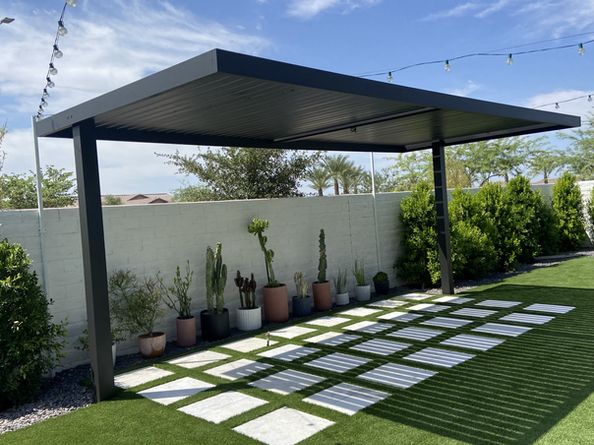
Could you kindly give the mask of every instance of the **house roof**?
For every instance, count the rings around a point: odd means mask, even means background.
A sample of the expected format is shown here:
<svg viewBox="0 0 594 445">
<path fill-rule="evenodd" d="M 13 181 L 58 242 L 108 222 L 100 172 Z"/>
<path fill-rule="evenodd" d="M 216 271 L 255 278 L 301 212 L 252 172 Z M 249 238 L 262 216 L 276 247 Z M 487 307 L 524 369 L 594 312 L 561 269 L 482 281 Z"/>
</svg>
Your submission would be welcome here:
<svg viewBox="0 0 594 445">
<path fill-rule="evenodd" d="M 67 110 L 36 122 L 38 136 L 72 138 L 72 126 L 90 119 L 94 120 L 97 140 L 107 140 L 224 146 L 353 151 L 399 152 L 429 148 L 432 143 L 441 142 L 448 145 L 580 126 L 580 117 L 460 97 L 381 82 L 215 49 Z"/>
</svg>

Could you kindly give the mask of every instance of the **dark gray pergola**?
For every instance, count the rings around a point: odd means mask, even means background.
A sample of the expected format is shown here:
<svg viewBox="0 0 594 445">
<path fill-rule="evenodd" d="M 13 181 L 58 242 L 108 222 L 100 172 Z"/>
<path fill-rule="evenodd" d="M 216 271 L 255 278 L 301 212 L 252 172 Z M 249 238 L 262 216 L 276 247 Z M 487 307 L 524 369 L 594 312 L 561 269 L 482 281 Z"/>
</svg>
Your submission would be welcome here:
<svg viewBox="0 0 594 445">
<path fill-rule="evenodd" d="M 454 293 L 451 263 L 444 146 L 574 127 L 581 125 L 578 117 L 459 97 L 358 78 L 216 49 L 37 122 L 36 130 L 39 137 L 74 138 L 91 362 L 95 377 L 97 400 L 108 398 L 113 392 L 113 377 L 106 265 L 96 141 L 103 140 L 198 145 L 393 153 L 432 149 L 437 216 L 437 224 L 443 293 Z"/>
</svg>

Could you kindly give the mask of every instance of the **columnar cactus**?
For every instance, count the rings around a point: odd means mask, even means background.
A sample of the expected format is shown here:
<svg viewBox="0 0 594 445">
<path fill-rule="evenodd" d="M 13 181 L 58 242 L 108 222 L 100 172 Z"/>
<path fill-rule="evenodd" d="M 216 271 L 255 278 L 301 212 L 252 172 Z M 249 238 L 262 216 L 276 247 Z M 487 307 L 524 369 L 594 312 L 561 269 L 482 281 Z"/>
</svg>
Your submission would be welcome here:
<svg viewBox="0 0 594 445">
<path fill-rule="evenodd" d="M 318 282 L 325 282 L 326 280 L 327 260 L 326 253 L 325 234 L 324 229 L 321 229 L 319 236 L 319 254 L 318 277 Z"/>
<path fill-rule="evenodd" d="M 251 275 L 251 279 L 245 278 L 241 276 L 240 271 L 238 271 L 235 280 L 234 278 L 235 283 L 238 288 L 240 297 L 241 308 L 246 309 L 256 309 L 256 299 L 255 294 L 257 286 L 253 273 Z"/>
<path fill-rule="evenodd" d="M 216 244 L 215 252 L 210 246 L 207 248 L 206 259 L 206 275 L 207 307 L 210 312 L 223 312 L 224 306 L 224 291 L 227 279 L 227 266 L 222 263 L 222 245 L 220 242 Z"/>
<path fill-rule="evenodd" d="M 266 248 L 267 237 L 263 235 L 264 231 L 269 227 L 269 221 L 257 218 L 253 218 L 252 222 L 248 225 L 248 232 L 257 236 L 259 241 L 260 246 L 264 254 L 268 284 L 269 287 L 275 287 L 279 285 L 275 278 L 274 272 L 272 266 L 274 255 L 274 251 Z"/>
</svg>

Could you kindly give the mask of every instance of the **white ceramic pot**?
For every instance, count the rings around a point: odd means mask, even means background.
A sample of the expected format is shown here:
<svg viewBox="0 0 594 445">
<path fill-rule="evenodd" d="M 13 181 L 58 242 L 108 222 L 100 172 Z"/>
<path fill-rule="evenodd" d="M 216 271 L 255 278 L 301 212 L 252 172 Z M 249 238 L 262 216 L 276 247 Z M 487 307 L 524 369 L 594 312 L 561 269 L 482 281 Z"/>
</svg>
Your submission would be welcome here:
<svg viewBox="0 0 594 445">
<path fill-rule="evenodd" d="M 370 299 L 371 291 L 371 287 L 370 285 L 366 285 L 362 286 L 357 285 L 355 289 L 355 294 L 357 302 L 358 301 L 366 301 Z"/>
<path fill-rule="evenodd" d="M 346 305 L 350 303 L 349 293 L 347 292 L 344 293 L 336 294 L 336 305 L 343 306 L 341 305 Z"/>
<path fill-rule="evenodd" d="M 238 330 L 245 331 L 250 331 L 260 329 L 262 325 L 262 316 L 261 309 L 262 308 L 258 307 L 253 309 L 249 309 L 237 308 L 237 321 L 236 326 Z"/>
<path fill-rule="evenodd" d="M 117 354 L 117 343 L 113 342 L 112 345 L 112 358 L 114 369 L 115 367 L 116 360 Z"/>
</svg>

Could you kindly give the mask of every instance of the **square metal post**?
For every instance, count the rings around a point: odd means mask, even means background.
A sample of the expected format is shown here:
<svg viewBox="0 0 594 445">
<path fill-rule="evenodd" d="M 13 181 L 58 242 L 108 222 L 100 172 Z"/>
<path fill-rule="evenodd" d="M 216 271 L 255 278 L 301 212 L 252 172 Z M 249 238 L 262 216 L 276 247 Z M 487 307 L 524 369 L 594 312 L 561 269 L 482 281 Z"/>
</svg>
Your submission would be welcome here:
<svg viewBox="0 0 594 445">
<path fill-rule="evenodd" d="M 87 120 L 73 127 L 73 133 L 80 220 L 81 239 L 88 326 L 89 348 L 97 401 L 102 401 L 111 396 L 114 390 L 114 381 L 112 357 L 110 320 L 103 224 L 95 126 L 93 120 Z"/>
<path fill-rule="evenodd" d="M 435 192 L 435 202 L 437 217 L 436 221 L 438 241 L 439 258 L 441 270 L 441 282 L 443 294 L 454 294 L 454 287 L 451 258 L 450 233 L 446 171 L 446 165 L 444 143 L 432 143 L 433 168 Z"/>
</svg>

